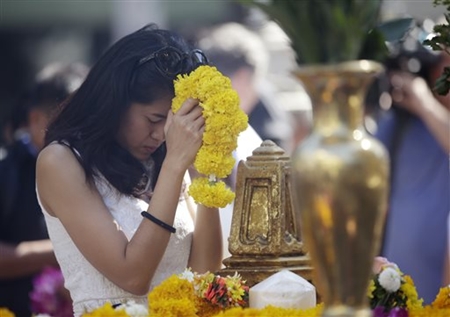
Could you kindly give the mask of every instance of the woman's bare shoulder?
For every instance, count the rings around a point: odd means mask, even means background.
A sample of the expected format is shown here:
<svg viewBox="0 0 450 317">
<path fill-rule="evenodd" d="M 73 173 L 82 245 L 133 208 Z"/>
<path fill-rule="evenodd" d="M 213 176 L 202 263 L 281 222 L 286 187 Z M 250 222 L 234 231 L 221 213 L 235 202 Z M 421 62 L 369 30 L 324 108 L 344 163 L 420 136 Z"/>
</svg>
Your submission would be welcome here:
<svg viewBox="0 0 450 317">
<path fill-rule="evenodd" d="M 59 217 L 65 212 L 69 213 L 73 211 L 71 207 L 77 205 L 77 201 L 82 197 L 86 197 L 92 191 L 86 184 L 86 179 L 83 169 L 71 149 L 65 145 L 56 143 L 46 146 L 39 154 L 36 169 L 36 183 L 40 200 L 43 205 L 50 214 Z"/>
<path fill-rule="evenodd" d="M 69 156 L 73 156 L 73 153 L 68 146 L 63 144 L 57 143 L 52 143 L 43 148 L 39 155 L 40 158 L 44 158 L 46 160 L 57 160 L 65 158 L 68 158 Z"/>
<path fill-rule="evenodd" d="M 71 149 L 67 146 L 62 144 L 56 143 L 52 143 L 44 148 L 38 155 L 37 165 L 38 169 L 40 167 L 45 168 L 50 167 L 53 169 L 66 168 L 71 165 L 78 163 Z"/>
<path fill-rule="evenodd" d="M 85 182 L 83 169 L 72 151 L 68 146 L 61 144 L 53 143 L 42 149 L 38 156 L 37 160 L 36 169 L 38 185 L 44 182 L 58 182 L 69 180 L 79 180 L 83 183 Z"/>
</svg>

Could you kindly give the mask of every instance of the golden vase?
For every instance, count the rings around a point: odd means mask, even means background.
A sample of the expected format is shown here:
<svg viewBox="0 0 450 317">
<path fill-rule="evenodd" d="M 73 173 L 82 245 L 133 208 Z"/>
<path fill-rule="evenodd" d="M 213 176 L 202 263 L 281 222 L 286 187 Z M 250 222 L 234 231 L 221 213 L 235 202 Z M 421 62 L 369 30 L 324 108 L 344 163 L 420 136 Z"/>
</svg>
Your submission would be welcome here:
<svg viewBox="0 0 450 317">
<path fill-rule="evenodd" d="M 323 316 L 372 316 L 368 303 L 367 290 L 374 258 L 379 250 L 382 232 L 387 206 L 389 170 L 387 152 L 379 142 L 366 133 L 363 127 L 364 97 L 368 87 L 376 74 L 382 71 L 382 66 L 374 62 L 361 60 L 331 65 L 310 66 L 299 68 L 294 73 L 302 82 L 312 101 L 314 123 L 312 132 L 294 151 L 292 159 L 292 186 L 294 206 L 299 209 L 302 237 L 314 267 L 313 280 L 324 303 Z"/>
</svg>

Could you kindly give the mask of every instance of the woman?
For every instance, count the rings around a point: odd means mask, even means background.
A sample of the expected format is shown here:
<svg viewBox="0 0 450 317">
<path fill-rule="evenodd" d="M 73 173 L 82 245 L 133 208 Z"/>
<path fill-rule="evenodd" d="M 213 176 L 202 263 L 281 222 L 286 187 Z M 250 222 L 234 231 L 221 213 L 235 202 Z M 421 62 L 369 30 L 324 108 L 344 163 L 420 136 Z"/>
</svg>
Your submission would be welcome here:
<svg viewBox="0 0 450 317">
<path fill-rule="evenodd" d="M 170 109 L 174 94 L 173 81 L 178 73 L 188 73 L 207 60 L 200 51 L 190 49 L 183 40 L 171 32 L 147 26 L 125 37 L 112 46 L 93 67 L 81 87 L 65 104 L 60 113 L 50 125 L 46 135 L 46 146 L 39 155 L 37 165 L 37 192 L 57 258 L 65 278 L 65 284 L 73 299 L 75 317 L 110 302 L 114 305 L 131 300 L 145 304 L 148 291 L 170 275 L 182 272 L 187 266 L 198 272 L 213 271 L 220 268 L 222 249 L 219 211 L 199 205 L 196 211 L 190 212 L 188 202 L 182 196 L 183 179 L 201 145 L 205 122 L 198 101 L 193 99 L 187 100 L 175 115 Z"/>
</svg>

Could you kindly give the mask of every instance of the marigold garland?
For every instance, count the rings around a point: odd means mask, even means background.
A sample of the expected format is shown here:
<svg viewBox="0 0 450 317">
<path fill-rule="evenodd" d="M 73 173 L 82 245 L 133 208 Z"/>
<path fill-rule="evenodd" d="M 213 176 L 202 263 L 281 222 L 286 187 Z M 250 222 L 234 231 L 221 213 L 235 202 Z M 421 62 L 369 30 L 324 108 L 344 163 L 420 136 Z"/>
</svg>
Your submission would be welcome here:
<svg viewBox="0 0 450 317">
<path fill-rule="evenodd" d="M 13 312 L 6 308 L 0 308 L 0 316 L 3 317 L 15 317 L 15 314 Z"/>
<path fill-rule="evenodd" d="M 405 282 L 401 285 L 400 289 L 403 293 L 406 298 L 407 298 L 406 303 L 406 308 L 409 310 L 419 309 L 423 307 L 423 299 L 419 298 L 415 285 L 412 278 L 408 275 L 404 275 L 403 277 Z"/>
<path fill-rule="evenodd" d="M 112 305 L 111 303 L 107 303 L 101 307 L 96 309 L 91 312 L 86 312 L 88 313 L 83 314 L 83 317 L 102 317 L 106 316 L 111 317 L 129 317 L 129 316 L 124 309 L 115 309 Z"/>
<path fill-rule="evenodd" d="M 240 308 L 232 308 L 221 312 L 213 317 L 266 317 L 270 316 L 283 317 L 320 317 L 322 313 L 323 309 L 323 304 L 319 304 L 313 308 L 302 310 L 304 309 L 291 309 L 268 306 L 262 309 L 248 308 L 244 309 L 239 307 Z"/>
<path fill-rule="evenodd" d="M 442 287 L 436 297 L 431 306 L 435 308 L 444 309 L 450 309 L 450 285 L 449 285 L 445 287 Z"/>
<path fill-rule="evenodd" d="M 196 297 L 194 293 L 194 287 L 190 282 L 175 275 L 173 275 L 154 288 L 148 295 L 150 316 L 159 317 L 197 317 L 197 308 L 195 304 Z"/>
<path fill-rule="evenodd" d="M 449 317 L 450 315 L 450 308 L 446 308 L 440 309 L 441 308 L 436 308 L 430 305 L 429 305 L 419 309 L 408 310 L 408 316 L 411 317 Z"/>
<path fill-rule="evenodd" d="M 205 129 L 202 145 L 195 159 L 194 166 L 198 172 L 209 177 L 194 179 L 189 189 L 189 193 L 195 201 L 208 207 L 224 207 L 233 201 L 235 195 L 223 182 L 216 179 L 226 177 L 231 173 L 235 162 L 232 153 L 237 146 L 237 140 L 239 133 L 245 130 L 248 125 L 248 116 L 240 109 L 238 93 L 231 87 L 231 80 L 219 72 L 214 66 L 202 65 L 189 74 L 178 75 L 174 83 L 175 91 L 175 96 L 172 101 L 172 110 L 176 113 L 186 99 L 191 98 L 198 99 L 203 110 L 203 116 L 205 120 Z"/>
<path fill-rule="evenodd" d="M 149 295 L 149 308 L 150 316 L 163 317 L 174 317 L 178 316 L 183 317 L 210 317 L 229 307 L 243 306 L 244 307 L 248 305 L 248 287 L 244 286 L 242 281 L 239 275 L 229 276 L 225 278 L 212 273 L 200 274 L 195 273 L 188 269 L 180 275 L 173 275 L 152 290 Z"/>
</svg>

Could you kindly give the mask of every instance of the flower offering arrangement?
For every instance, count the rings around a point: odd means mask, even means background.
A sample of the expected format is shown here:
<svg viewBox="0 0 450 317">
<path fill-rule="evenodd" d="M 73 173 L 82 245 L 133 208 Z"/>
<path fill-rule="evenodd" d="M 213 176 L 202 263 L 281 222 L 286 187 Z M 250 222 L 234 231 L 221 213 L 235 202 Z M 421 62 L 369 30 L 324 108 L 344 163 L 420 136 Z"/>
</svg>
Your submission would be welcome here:
<svg viewBox="0 0 450 317">
<path fill-rule="evenodd" d="M 399 311 L 416 310 L 421 308 L 423 300 L 419 298 L 413 281 L 411 277 L 402 273 L 396 265 L 386 265 L 381 268 L 380 272 L 375 274 L 369 285 L 368 295 L 370 302 L 370 307 L 374 310 L 376 316 L 386 316 L 382 314 L 389 314 L 392 309 L 399 315 Z"/>
<path fill-rule="evenodd" d="M 194 166 L 199 173 L 208 176 L 194 179 L 189 188 L 189 193 L 195 201 L 208 207 L 223 207 L 232 202 L 235 197 L 234 193 L 223 182 L 218 179 L 227 177 L 231 172 L 236 162 L 231 153 L 236 149 L 238 135 L 248 127 L 248 117 L 240 108 L 238 93 L 232 88 L 230 79 L 219 72 L 214 66 L 202 65 L 189 74 L 180 74 L 174 82 L 175 90 L 175 96 L 172 102 L 172 110 L 176 113 L 187 98 L 193 98 L 198 99 L 203 110 L 203 116 L 205 120 L 205 131 L 203 137 L 203 142 L 195 159 Z"/>
<path fill-rule="evenodd" d="M 132 301 L 113 307 L 110 302 L 92 311 L 84 313 L 82 317 L 221 317 L 265 317 L 269 316 L 286 317 L 319 317 L 323 312 L 325 306 L 321 303 L 310 309 L 294 309 L 269 306 L 261 309 L 249 308 L 249 288 L 237 273 L 232 276 L 222 277 L 213 273 L 199 274 L 187 269 L 183 273 L 169 277 L 148 294 L 149 307 L 145 307 Z M 373 317 L 450 317 L 450 285 L 441 288 L 432 304 L 423 306 L 411 277 L 404 274 L 395 264 L 387 262 L 374 274 L 367 291 L 369 301 L 372 309 Z M 32 317 L 57 317 L 62 315 L 58 312 L 47 312 L 35 313 Z M 0 308 L 0 317 L 15 317 L 14 313 L 6 308 Z"/>
<path fill-rule="evenodd" d="M 188 269 L 180 275 L 173 275 L 154 289 L 149 295 L 150 311 L 150 316 L 197 316 L 208 317 L 216 314 L 223 310 L 233 307 L 248 307 L 248 287 L 238 274 L 231 276 L 223 277 L 212 273 L 198 274 Z"/>
<path fill-rule="evenodd" d="M 178 316 L 189 317 L 262 317 L 270 316 L 285 317 L 319 317 L 323 313 L 324 307 L 323 302 L 310 309 L 293 309 L 270 306 L 261 309 L 249 308 L 248 288 L 239 275 L 223 277 L 211 273 L 199 274 L 188 269 L 181 274 L 171 276 L 153 290 L 149 295 L 149 317 L 174 317 Z M 367 292 L 374 317 L 450 317 L 450 286 L 441 288 L 434 301 L 431 305 L 423 306 L 411 277 L 402 273 L 400 269 L 393 263 L 388 262 L 374 274 Z M 147 315 L 137 314 L 123 308 L 128 305 L 122 305 L 114 309 L 109 303 L 83 317 L 111 316 L 130 317 L 146 317 Z"/>
</svg>

